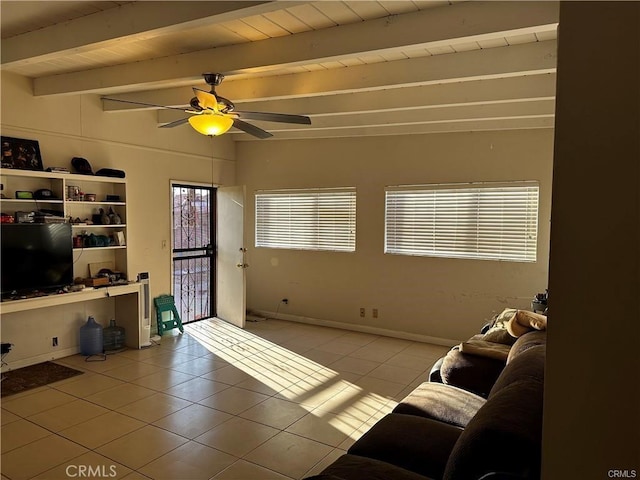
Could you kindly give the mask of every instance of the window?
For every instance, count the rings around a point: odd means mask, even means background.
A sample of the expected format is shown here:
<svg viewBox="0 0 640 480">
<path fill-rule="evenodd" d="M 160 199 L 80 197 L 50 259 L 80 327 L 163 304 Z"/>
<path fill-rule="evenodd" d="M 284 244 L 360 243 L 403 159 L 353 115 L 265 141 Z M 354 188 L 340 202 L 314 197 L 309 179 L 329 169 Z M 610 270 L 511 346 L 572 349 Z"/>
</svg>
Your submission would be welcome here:
<svg viewBox="0 0 640 480">
<path fill-rule="evenodd" d="M 351 252 L 355 251 L 356 197 L 355 188 L 264 191 L 256 193 L 256 247 L 284 248 L 291 249 L 340 251 Z"/>
<path fill-rule="evenodd" d="M 504 184 L 460 184 L 390 187 L 386 189 L 385 253 L 427 256 L 532 262 L 536 260 L 538 205 L 539 187 L 537 182 L 512 182 Z"/>
</svg>

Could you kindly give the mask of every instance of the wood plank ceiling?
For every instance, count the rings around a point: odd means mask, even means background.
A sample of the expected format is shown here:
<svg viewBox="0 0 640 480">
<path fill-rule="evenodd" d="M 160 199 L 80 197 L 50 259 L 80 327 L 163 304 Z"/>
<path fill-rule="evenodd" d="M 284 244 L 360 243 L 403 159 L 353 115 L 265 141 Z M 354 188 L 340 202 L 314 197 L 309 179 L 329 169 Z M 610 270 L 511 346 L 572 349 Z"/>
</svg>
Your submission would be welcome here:
<svg viewBox="0 0 640 480">
<path fill-rule="evenodd" d="M 414 0 L 348 1 L 150 1 L 130 2 L 84 1 L 1 1 L 2 69 L 33 79 L 34 96 L 86 94 L 185 108 L 193 95 L 192 86 L 208 89 L 201 76 L 203 72 L 221 72 L 227 77 L 217 91 L 234 102 L 238 110 L 263 111 L 310 115 L 312 126 L 255 122 L 278 139 L 413 134 L 441 132 L 553 127 L 558 9 L 556 2 L 463 2 Z M 105 114 L 123 115 L 142 106 L 103 100 Z M 159 126 L 186 116 L 178 110 L 157 109 Z M 233 128 L 229 133 L 238 141 L 256 139 Z"/>
</svg>

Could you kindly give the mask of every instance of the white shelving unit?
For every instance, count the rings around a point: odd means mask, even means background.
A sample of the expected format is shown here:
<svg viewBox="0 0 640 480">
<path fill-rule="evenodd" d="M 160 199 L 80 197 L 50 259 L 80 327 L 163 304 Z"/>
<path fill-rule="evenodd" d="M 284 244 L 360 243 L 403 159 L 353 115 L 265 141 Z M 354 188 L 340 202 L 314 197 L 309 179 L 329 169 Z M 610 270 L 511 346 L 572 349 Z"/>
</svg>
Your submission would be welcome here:
<svg viewBox="0 0 640 480">
<path fill-rule="evenodd" d="M 128 279 L 127 244 L 127 222 L 126 179 L 65 173 L 6 169 L 0 169 L 0 182 L 3 186 L 0 210 L 3 214 L 13 215 L 17 212 L 30 212 L 43 211 L 63 216 L 67 221 L 71 221 L 74 241 L 81 242 L 75 237 L 81 237 L 83 245 L 74 246 L 74 277 L 88 277 L 88 263 L 111 263 L 116 271 L 122 272 Z M 54 199 L 15 199 L 17 190 L 35 192 L 41 189 L 47 189 L 53 192 Z M 101 214 L 100 208 L 106 213 L 113 211 L 121 220 L 121 224 L 103 224 L 95 222 Z M 95 194 L 95 201 L 83 200 L 87 194 Z M 108 246 L 88 246 L 97 243 L 102 244 L 109 242 Z M 118 244 L 118 237 L 125 240 L 123 244 Z M 90 235 L 98 238 L 93 241 L 89 240 Z M 107 200 L 107 194 L 112 198 L 118 197 L 114 200 Z M 75 224 L 76 219 L 84 223 Z M 78 199 L 79 193 L 84 195 Z"/>
</svg>

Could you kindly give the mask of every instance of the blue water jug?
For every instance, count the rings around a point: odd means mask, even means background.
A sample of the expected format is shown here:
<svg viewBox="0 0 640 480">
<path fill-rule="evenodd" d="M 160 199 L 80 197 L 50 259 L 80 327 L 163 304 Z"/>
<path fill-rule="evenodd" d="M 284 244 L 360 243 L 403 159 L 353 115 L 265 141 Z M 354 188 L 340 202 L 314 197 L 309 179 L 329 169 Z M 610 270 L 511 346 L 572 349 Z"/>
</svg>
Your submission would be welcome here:
<svg viewBox="0 0 640 480">
<path fill-rule="evenodd" d="M 102 354 L 103 352 L 103 330 L 101 325 L 96 322 L 93 316 L 89 316 L 87 322 L 80 329 L 80 353 L 86 356 Z"/>
</svg>

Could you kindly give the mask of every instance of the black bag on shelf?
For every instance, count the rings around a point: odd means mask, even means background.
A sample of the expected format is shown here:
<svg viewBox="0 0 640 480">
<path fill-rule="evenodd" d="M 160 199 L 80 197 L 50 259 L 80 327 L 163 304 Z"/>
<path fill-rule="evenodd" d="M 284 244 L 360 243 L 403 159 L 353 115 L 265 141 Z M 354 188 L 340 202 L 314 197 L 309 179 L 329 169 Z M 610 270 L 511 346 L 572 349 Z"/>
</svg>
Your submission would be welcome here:
<svg viewBox="0 0 640 480">
<path fill-rule="evenodd" d="M 79 157 L 73 157 L 71 161 L 72 166 L 77 173 L 87 175 L 93 175 L 93 172 L 91 166 L 87 160 L 83 158 Z"/>
<path fill-rule="evenodd" d="M 119 178 L 125 178 L 125 172 L 121 170 L 114 169 L 108 168 L 102 168 L 96 172 L 97 177 L 98 176 L 103 176 Z"/>
</svg>

